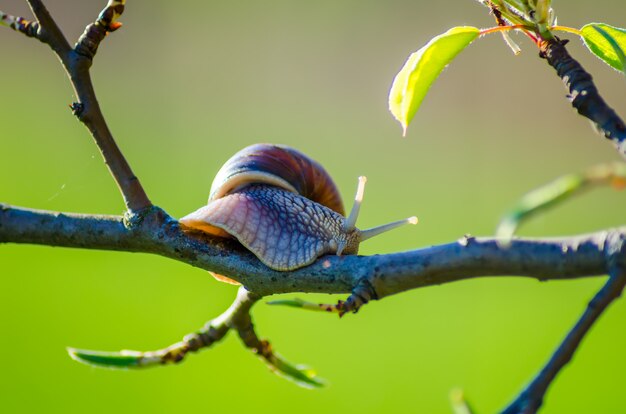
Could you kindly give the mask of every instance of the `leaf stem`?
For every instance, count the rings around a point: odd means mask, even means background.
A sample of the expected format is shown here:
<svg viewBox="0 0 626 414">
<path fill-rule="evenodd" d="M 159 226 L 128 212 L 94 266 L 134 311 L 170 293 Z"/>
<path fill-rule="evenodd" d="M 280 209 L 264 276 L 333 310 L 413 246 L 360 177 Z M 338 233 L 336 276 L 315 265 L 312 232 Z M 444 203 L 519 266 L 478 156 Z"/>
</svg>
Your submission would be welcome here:
<svg viewBox="0 0 626 414">
<path fill-rule="evenodd" d="M 484 29 L 480 30 L 479 35 L 480 36 L 481 36 L 493 33 L 514 30 L 522 30 L 524 31 L 528 29 L 528 27 L 524 25 L 507 25 L 505 26 L 498 26 L 486 29 Z"/>
<path fill-rule="evenodd" d="M 566 32 L 578 35 L 579 36 L 581 35 L 581 31 L 578 29 L 573 28 L 565 26 L 560 26 L 556 25 L 558 26 L 552 26 L 550 29 L 550 30 L 554 30 Z"/>
</svg>

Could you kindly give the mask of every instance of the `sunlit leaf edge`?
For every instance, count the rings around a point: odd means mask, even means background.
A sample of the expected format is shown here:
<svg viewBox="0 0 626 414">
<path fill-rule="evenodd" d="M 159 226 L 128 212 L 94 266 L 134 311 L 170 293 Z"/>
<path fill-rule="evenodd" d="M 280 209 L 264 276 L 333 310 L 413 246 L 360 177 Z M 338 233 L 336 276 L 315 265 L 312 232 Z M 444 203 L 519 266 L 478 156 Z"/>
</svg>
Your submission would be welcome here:
<svg viewBox="0 0 626 414">
<path fill-rule="evenodd" d="M 625 73 L 626 67 L 624 50 L 626 50 L 626 29 L 616 27 L 603 23 L 590 23 L 580 28 L 580 34 L 584 44 L 593 54 L 615 70 Z M 613 40 L 612 43 L 606 36 L 610 36 Z M 616 40 L 615 34 L 619 35 Z"/>
<path fill-rule="evenodd" d="M 423 47 L 411 54 L 402 68 L 395 77 L 390 90 L 388 103 L 390 112 L 401 125 L 405 136 L 407 128 L 429 89 L 442 71 L 455 57 L 478 37 L 481 31 L 477 28 L 470 26 L 461 26 L 450 29 L 446 32 L 433 38 Z"/>
</svg>

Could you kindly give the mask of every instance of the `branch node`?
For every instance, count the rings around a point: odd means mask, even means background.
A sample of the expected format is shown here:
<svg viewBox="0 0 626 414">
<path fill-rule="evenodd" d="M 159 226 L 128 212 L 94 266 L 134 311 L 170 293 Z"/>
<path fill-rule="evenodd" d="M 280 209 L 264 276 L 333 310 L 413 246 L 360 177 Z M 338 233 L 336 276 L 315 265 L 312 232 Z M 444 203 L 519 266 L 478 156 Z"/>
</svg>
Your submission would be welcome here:
<svg viewBox="0 0 626 414">
<path fill-rule="evenodd" d="M 105 8 L 101 12 L 95 22 L 88 25 L 83 33 L 79 38 L 74 47 L 74 51 L 79 55 L 84 57 L 92 61 L 102 40 L 106 37 L 108 33 L 118 30 L 123 25 L 115 20 L 124 12 L 124 1 L 110 0 Z"/>
<path fill-rule="evenodd" d="M 11 28 L 24 34 L 29 37 L 37 37 L 40 27 L 39 23 L 37 22 L 30 21 L 20 17 L 17 17 L 15 23 L 10 26 Z"/>
<path fill-rule="evenodd" d="M 476 237 L 468 233 L 469 234 L 466 234 L 458 240 L 458 242 L 461 246 L 466 247 L 472 243 L 476 241 Z"/>
<path fill-rule="evenodd" d="M 88 25 L 74 47 L 74 51 L 79 55 L 84 57 L 92 61 L 101 42 L 107 35 L 107 29 L 97 23 L 93 23 Z"/>
<path fill-rule="evenodd" d="M 149 227 L 158 227 L 162 224 L 166 224 L 170 220 L 174 220 L 163 210 L 155 205 L 138 210 L 126 210 L 123 216 L 123 222 L 125 227 L 129 230 L 134 230 L 146 224 L 145 221 L 150 221 Z"/>
<path fill-rule="evenodd" d="M 606 264 L 609 271 L 609 278 L 605 285 L 600 289 L 588 304 L 586 309 L 577 322 L 554 352 L 548 362 L 522 392 L 518 396 L 502 413 L 507 414 L 534 413 L 541 407 L 546 392 L 564 366 L 570 362 L 585 336 L 611 303 L 620 296 L 626 284 L 626 236 L 620 232 L 612 231 L 607 233 L 603 246 Z"/>
<path fill-rule="evenodd" d="M 607 256 L 607 264 L 610 274 L 614 277 L 619 274 L 620 274 L 626 277 L 626 235 L 617 231 L 608 232 L 605 244 L 605 252 Z M 621 289 L 617 294 L 621 296 Z"/>
<path fill-rule="evenodd" d="M 372 284 L 366 277 L 360 279 L 350 295 L 344 303 L 337 305 L 340 309 L 339 314 L 340 317 L 349 312 L 357 313 L 360 308 L 372 300 L 377 300 L 378 296 Z"/>
<path fill-rule="evenodd" d="M 84 108 L 84 104 L 79 102 L 74 102 L 71 104 L 67 106 L 69 106 L 71 110 L 73 115 L 80 119 L 82 114 L 83 114 Z"/>
</svg>

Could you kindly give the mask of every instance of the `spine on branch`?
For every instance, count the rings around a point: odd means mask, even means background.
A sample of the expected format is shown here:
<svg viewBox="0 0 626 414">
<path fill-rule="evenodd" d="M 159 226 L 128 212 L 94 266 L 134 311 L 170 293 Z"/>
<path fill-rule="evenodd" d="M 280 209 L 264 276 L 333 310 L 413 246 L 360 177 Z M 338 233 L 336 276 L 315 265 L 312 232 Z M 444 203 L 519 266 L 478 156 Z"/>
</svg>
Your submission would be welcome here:
<svg viewBox="0 0 626 414">
<path fill-rule="evenodd" d="M 605 137 L 613 142 L 622 156 L 626 157 L 626 124 L 604 100 L 600 95 L 590 75 L 576 60 L 571 57 L 565 47 L 566 41 L 555 38 L 542 43 L 540 47 L 540 57 L 545 58 L 550 66 L 556 70 L 557 74 L 563 81 L 569 93 L 568 97 L 572 105 L 578 113 L 592 121 L 597 128 Z"/>
</svg>

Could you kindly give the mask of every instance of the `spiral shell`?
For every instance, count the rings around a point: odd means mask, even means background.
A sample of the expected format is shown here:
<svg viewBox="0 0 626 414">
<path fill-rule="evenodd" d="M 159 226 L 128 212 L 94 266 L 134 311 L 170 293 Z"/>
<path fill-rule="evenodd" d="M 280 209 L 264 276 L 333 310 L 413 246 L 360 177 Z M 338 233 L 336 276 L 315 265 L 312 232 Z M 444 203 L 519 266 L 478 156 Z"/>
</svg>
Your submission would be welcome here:
<svg viewBox="0 0 626 414">
<path fill-rule="evenodd" d="M 276 270 L 292 270 L 308 265 L 324 254 L 356 254 L 360 243 L 368 238 L 404 224 L 418 222 L 415 217 L 361 231 L 355 225 L 363 195 L 365 177 L 360 177 L 354 206 L 348 218 L 344 217 L 343 204 L 337 188 L 329 175 L 320 164 L 294 149 L 284 146 L 268 144 L 257 144 L 243 149 L 228 160 L 218 173 L 212 185 L 208 204 L 179 220 L 182 228 L 186 230 L 196 230 L 222 237 L 234 237 L 269 267 Z M 219 276 L 223 280 L 229 279 Z"/>
<path fill-rule="evenodd" d="M 297 194 L 323 205 L 340 214 L 345 214 L 342 200 L 338 190 L 331 177 L 321 165 L 304 154 L 290 147 L 272 144 L 256 144 L 245 148 L 233 155 L 222 167 L 218 172 L 212 184 L 209 199 L 209 203 L 228 194 L 235 192 L 250 184 L 265 184 L 278 187 Z"/>
<path fill-rule="evenodd" d="M 338 189 L 325 169 L 318 163 L 295 149 L 284 146 L 268 144 L 256 144 L 243 149 L 228 160 L 216 175 L 211 188 L 208 204 L 179 220 L 184 228 L 198 230 L 221 237 L 235 237 L 269 267 L 279 270 L 289 270 L 308 265 L 324 253 L 336 252 L 340 246 L 347 253 L 355 253 L 359 245 L 342 233 L 341 228 L 345 220 L 343 205 Z"/>
</svg>

